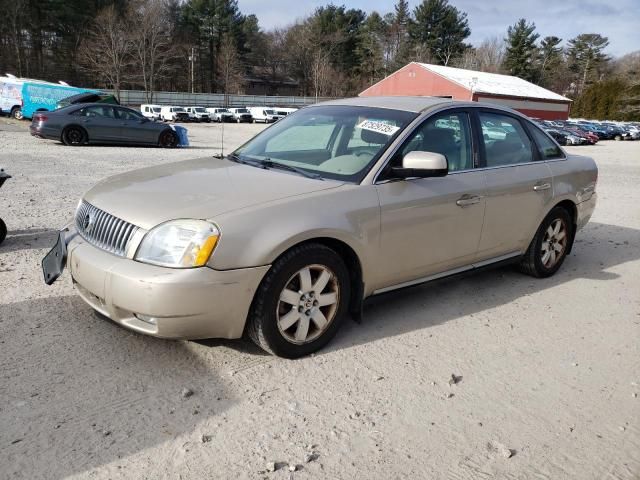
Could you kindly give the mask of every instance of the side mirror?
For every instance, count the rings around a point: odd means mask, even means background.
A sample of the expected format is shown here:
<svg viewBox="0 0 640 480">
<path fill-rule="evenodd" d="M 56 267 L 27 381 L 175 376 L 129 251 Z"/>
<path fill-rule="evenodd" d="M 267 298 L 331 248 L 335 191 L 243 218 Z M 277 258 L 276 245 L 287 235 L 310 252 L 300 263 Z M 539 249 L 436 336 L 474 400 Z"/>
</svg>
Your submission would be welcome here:
<svg viewBox="0 0 640 480">
<path fill-rule="evenodd" d="M 446 176 L 448 172 L 448 163 L 446 157 L 439 153 L 423 151 L 411 151 L 402 158 L 402 167 L 392 167 L 392 171 L 397 177 L 404 178 L 416 177 L 421 178 Z"/>
</svg>

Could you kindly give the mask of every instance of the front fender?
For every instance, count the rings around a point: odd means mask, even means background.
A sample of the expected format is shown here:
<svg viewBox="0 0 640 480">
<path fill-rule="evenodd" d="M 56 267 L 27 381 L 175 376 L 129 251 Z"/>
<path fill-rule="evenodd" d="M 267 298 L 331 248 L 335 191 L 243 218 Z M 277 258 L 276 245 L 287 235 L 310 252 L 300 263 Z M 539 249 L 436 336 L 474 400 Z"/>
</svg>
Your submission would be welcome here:
<svg viewBox="0 0 640 480">
<path fill-rule="evenodd" d="M 284 199 L 227 213 L 211 220 L 219 225 L 221 232 L 220 241 L 209 263 L 210 267 L 221 270 L 252 267 L 272 264 L 281 255 L 293 246 L 303 242 L 319 238 L 329 238 L 343 242 L 356 253 L 362 266 L 363 279 L 367 279 L 378 252 L 380 225 L 380 209 L 377 193 L 372 185 L 344 185 L 338 188 Z"/>
</svg>

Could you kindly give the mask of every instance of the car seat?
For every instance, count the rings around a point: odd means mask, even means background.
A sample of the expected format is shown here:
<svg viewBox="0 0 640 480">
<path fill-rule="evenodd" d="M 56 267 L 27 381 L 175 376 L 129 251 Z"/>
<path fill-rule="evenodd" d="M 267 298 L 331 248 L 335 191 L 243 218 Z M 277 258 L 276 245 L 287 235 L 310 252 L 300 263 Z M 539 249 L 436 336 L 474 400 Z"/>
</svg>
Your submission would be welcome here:
<svg viewBox="0 0 640 480">
<path fill-rule="evenodd" d="M 461 161 L 460 148 L 455 139 L 455 135 L 453 130 L 448 128 L 429 128 L 424 131 L 421 150 L 441 154 L 445 156 L 448 162 L 448 166 L 449 172 L 462 169 Z"/>
</svg>

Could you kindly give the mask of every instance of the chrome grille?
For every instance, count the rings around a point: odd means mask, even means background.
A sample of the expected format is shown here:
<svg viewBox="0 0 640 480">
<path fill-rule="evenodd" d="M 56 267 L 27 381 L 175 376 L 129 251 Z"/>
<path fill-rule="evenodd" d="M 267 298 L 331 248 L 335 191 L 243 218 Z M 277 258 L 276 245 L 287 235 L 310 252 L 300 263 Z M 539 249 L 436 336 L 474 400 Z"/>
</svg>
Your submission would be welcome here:
<svg viewBox="0 0 640 480">
<path fill-rule="evenodd" d="M 130 240 L 138 229 L 138 227 L 114 216 L 109 214 L 86 202 L 82 201 L 76 212 L 75 222 L 78 232 L 86 241 L 99 248 L 120 256 L 125 256 L 127 247 Z"/>
</svg>

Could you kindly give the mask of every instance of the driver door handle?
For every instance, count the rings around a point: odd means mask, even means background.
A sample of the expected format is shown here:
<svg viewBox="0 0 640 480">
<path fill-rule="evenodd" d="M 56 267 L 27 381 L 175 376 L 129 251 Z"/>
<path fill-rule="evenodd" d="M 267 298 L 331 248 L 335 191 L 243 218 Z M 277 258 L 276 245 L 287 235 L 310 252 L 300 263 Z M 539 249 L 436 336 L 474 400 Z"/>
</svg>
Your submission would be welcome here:
<svg viewBox="0 0 640 480">
<path fill-rule="evenodd" d="M 456 201 L 456 205 L 457 205 L 464 208 L 464 207 L 472 205 L 479 203 L 483 196 L 477 195 L 475 195 L 465 194 Z"/>
<path fill-rule="evenodd" d="M 540 183 L 542 184 L 537 184 L 533 186 L 533 190 L 536 191 L 542 191 L 547 190 L 551 188 L 551 184 L 549 183 Z"/>
</svg>

